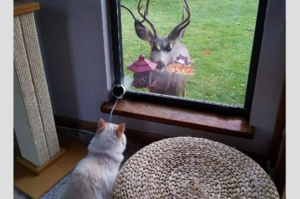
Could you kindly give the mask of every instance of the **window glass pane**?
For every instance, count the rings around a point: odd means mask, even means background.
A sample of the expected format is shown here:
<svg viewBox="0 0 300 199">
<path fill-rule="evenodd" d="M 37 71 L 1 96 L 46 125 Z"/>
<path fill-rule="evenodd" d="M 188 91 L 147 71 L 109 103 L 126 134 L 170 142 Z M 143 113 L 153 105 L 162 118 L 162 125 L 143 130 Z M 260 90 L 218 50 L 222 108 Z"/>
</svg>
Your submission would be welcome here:
<svg viewBox="0 0 300 199">
<path fill-rule="evenodd" d="M 187 0 L 190 13 L 190 23 L 182 23 L 178 29 L 174 28 L 182 21 L 184 0 L 151 0 L 149 6 L 148 17 L 157 31 L 157 37 L 153 34 L 153 30 L 147 21 L 137 23 L 136 30 L 133 16 L 125 8 L 121 7 L 122 38 L 124 71 L 123 81 L 127 89 L 151 93 L 156 93 L 182 97 L 189 99 L 213 102 L 232 105 L 244 106 L 254 35 L 259 0 Z M 121 0 L 121 5 L 125 6 L 130 9 L 135 17 L 141 21 L 143 17 L 137 12 L 138 0 Z M 141 2 L 141 13 L 144 13 L 146 6 L 146 0 Z M 145 66 L 150 59 L 158 65 Z M 143 58 L 139 56 L 144 54 L 145 60 L 136 61 Z M 184 19 L 189 16 L 185 10 Z M 186 26 L 185 32 L 180 28 Z M 141 39 L 137 36 L 136 31 L 140 34 Z M 176 44 L 177 40 L 184 45 Z M 185 89 L 186 95 L 182 96 Z M 150 34 L 144 32 L 150 30 Z"/>
</svg>

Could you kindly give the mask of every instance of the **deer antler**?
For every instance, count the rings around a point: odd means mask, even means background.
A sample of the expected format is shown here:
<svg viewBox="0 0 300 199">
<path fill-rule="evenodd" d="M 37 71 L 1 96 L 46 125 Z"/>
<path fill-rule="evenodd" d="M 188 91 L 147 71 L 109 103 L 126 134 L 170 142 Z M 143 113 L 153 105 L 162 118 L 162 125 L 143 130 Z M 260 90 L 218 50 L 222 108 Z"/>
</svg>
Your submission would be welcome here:
<svg viewBox="0 0 300 199">
<path fill-rule="evenodd" d="M 155 37 L 159 36 L 157 35 L 157 31 L 154 25 L 150 20 L 148 16 L 149 4 L 149 0 L 147 0 L 146 9 L 145 13 L 143 15 L 141 11 L 142 6 L 139 4 L 141 4 L 141 0 L 139 0 L 139 2 L 137 8 L 138 12 L 148 23 L 151 27 L 153 31 L 154 37 Z"/>
<path fill-rule="evenodd" d="M 185 11 L 185 7 L 189 10 L 190 10 L 188 5 L 186 1 L 187 0 L 184 0 L 185 4 L 185 6 L 183 3 L 183 9 L 182 22 L 184 19 Z"/>
<path fill-rule="evenodd" d="M 132 16 L 135 21 L 141 23 L 143 23 L 145 21 L 145 17 L 144 16 L 142 21 L 141 21 L 137 19 L 129 8 L 123 5 L 120 5 L 120 7 L 122 7 L 126 9 L 128 12 L 129 10 L 129 12 Z"/>
<path fill-rule="evenodd" d="M 170 34 L 171 35 L 175 32 L 180 31 L 184 29 L 189 25 L 190 21 L 190 10 L 188 5 L 186 1 L 187 0 L 184 0 L 183 11 L 182 21 L 176 26 L 175 27 Z M 184 10 L 186 10 L 187 14 L 188 14 L 186 19 L 184 21 Z"/>
</svg>

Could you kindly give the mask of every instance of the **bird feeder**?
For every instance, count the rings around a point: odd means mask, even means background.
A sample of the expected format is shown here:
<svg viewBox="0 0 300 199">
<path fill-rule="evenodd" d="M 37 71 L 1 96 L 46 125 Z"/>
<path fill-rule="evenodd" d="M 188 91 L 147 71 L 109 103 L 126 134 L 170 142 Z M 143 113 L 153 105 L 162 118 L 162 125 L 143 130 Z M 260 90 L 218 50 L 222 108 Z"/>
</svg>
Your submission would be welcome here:
<svg viewBox="0 0 300 199">
<path fill-rule="evenodd" d="M 157 81 L 156 79 L 152 79 L 152 72 L 157 66 L 157 64 L 146 59 L 144 55 L 140 55 L 138 60 L 134 62 L 129 66 L 128 65 L 127 69 L 130 70 L 135 73 L 133 75 L 134 79 L 131 85 L 137 88 L 141 88 L 154 87 Z"/>
</svg>

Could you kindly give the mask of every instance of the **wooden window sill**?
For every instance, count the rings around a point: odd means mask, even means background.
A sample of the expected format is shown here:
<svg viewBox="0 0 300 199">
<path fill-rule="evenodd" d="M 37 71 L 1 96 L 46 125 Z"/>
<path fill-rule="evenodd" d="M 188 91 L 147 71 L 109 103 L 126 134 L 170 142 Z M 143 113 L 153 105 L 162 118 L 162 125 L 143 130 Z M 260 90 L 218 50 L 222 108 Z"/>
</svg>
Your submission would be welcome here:
<svg viewBox="0 0 300 199">
<path fill-rule="evenodd" d="M 194 129 L 238 137 L 253 139 L 254 135 L 254 127 L 250 126 L 247 118 L 240 116 L 229 116 L 213 113 L 172 106 L 148 102 L 135 100 L 127 98 L 122 98 L 124 99 L 119 100 L 112 114 L 142 120 L 171 125 Z M 110 114 L 112 108 L 115 102 L 114 100 L 112 101 L 103 103 L 101 107 L 101 112 Z"/>
</svg>

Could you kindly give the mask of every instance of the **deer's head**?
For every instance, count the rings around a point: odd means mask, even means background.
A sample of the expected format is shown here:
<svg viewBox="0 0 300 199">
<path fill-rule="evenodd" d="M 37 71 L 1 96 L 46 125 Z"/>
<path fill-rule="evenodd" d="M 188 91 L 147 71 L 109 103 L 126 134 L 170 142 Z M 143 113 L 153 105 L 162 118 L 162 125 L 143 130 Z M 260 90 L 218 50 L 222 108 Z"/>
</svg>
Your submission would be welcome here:
<svg viewBox="0 0 300 199">
<path fill-rule="evenodd" d="M 149 7 L 149 0 L 147 0 L 146 9 L 143 14 L 141 11 L 142 6 L 141 5 L 141 0 L 140 0 L 137 7 L 138 13 L 143 17 L 143 21 L 140 21 L 135 18 L 131 11 L 130 12 L 135 20 L 134 24 L 136 33 L 139 38 L 149 43 L 151 47 L 150 60 L 157 63 L 157 69 L 162 69 L 166 66 L 171 63 L 172 60 L 173 48 L 182 38 L 184 34 L 185 29 L 186 29 L 190 22 L 190 13 L 188 5 L 186 0 L 184 0 L 183 11 L 182 21 L 170 32 L 168 36 L 158 36 L 156 28 L 154 24 L 150 20 L 148 15 Z M 145 20 L 150 26 L 152 30 L 150 30 L 142 24 Z M 187 17 L 188 18 L 184 19 L 184 11 L 188 12 L 187 13 Z"/>
</svg>

